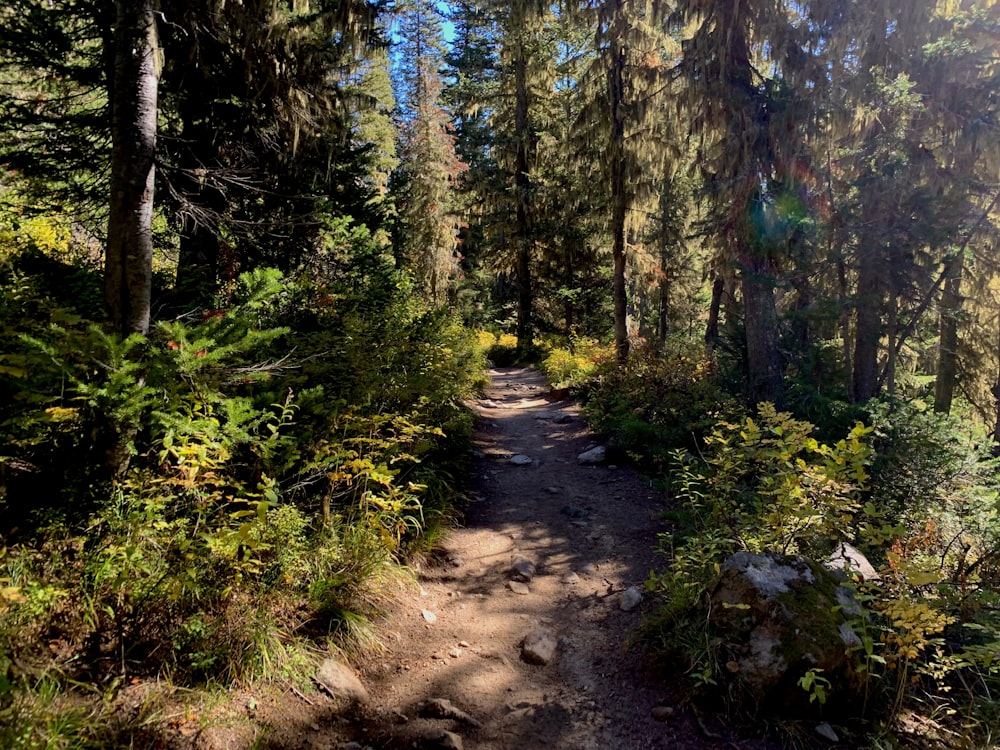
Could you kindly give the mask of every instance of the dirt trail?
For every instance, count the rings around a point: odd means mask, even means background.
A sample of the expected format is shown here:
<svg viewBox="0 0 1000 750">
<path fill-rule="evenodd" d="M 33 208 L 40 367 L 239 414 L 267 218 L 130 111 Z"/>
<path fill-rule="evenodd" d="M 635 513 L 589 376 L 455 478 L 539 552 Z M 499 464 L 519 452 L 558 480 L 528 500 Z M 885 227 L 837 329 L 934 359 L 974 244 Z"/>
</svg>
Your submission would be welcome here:
<svg viewBox="0 0 1000 750">
<path fill-rule="evenodd" d="M 663 505 L 649 481 L 628 467 L 578 465 L 577 455 L 596 444 L 575 404 L 553 401 L 541 375 L 531 369 L 503 368 L 492 371 L 492 385 L 475 406 L 481 417 L 474 468 L 474 497 L 463 526 L 448 534 L 441 553 L 418 571 L 420 590 L 403 599 L 391 627 L 387 653 L 362 667 L 362 678 L 372 698 L 354 721 L 333 718 L 303 727 L 295 746 L 315 748 L 364 747 L 382 748 L 455 747 L 455 734 L 467 750 L 546 748 L 550 750 L 630 750 L 662 748 L 764 748 L 764 744 L 706 735 L 724 732 L 719 726 L 699 724 L 678 693 L 678 686 L 650 672 L 643 652 L 629 640 L 650 603 L 648 598 L 629 611 L 621 609 L 623 591 L 641 586 L 651 568 L 663 565 L 653 551 Z M 528 664 L 522 656 L 521 643 L 527 634 L 540 626 L 558 636 L 558 651 L 547 665 Z M 449 700 L 467 718 L 423 718 L 420 707 L 432 698 Z M 524 594 L 511 589 L 512 566 L 522 558 L 537 568 Z M 266 747 L 292 747 L 274 735 Z M 516 465 L 513 456 L 528 456 L 530 463 Z M 360 744 L 345 746 L 346 736 Z"/>
</svg>

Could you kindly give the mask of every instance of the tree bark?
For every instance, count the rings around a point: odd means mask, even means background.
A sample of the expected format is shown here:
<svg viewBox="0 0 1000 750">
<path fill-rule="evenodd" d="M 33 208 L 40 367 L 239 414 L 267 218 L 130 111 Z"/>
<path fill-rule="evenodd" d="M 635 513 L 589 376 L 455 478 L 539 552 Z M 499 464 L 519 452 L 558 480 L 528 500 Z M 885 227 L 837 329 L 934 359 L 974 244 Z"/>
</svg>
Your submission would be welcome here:
<svg viewBox="0 0 1000 750">
<path fill-rule="evenodd" d="M 719 339 L 720 333 L 719 324 L 720 314 L 725 288 L 725 279 L 721 276 L 717 276 L 713 283 L 710 303 L 709 314 L 705 332 L 705 339 L 706 343 L 710 349 L 714 347 Z"/>
<path fill-rule="evenodd" d="M 961 295 L 961 286 L 964 269 L 964 258 L 960 254 L 949 267 L 939 304 L 940 314 L 938 357 L 935 391 L 934 409 L 936 413 L 950 413 L 954 390 L 957 380 L 958 323 L 964 301 Z"/>
<path fill-rule="evenodd" d="M 881 325 L 880 312 L 882 296 L 882 286 L 875 259 L 870 257 L 859 259 L 858 278 L 852 391 L 854 403 L 863 403 L 876 396 L 878 385 L 878 347 L 881 334 Z"/>
<path fill-rule="evenodd" d="M 152 266 L 152 227 L 158 79 L 155 55 L 156 33 L 153 10 L 154 0 L 117 0 L 117 23 L 114 36 L 115 52 L 114 78 L 110 88 L 112 116 L 112 156 L 107 247 L 105 261 L 105 300 L 112 327 L 123 336 L 133 333 L 147 334 L 150 322 Z"/>
<path fill-rule="evenodd" d="M 531 271 L 531 230 L 528 204 L 530 197 L 529 154 L 531 134 L 529 124 L 529 101 L 527 75 L 527 54 L 522 38 L 518 43 L 517 57 L 514 62 L 515 86 L 515 133 L 516 145 L 515 168 L 515 243 L 516 241 L 515 273 L 518 297 L 517 312 L 517 348 L 523 354 L 531 348 L 533 334 L 532 308 L 533 298 Z"/>
<path fill-rule="evenodd" d="M 784 387 L 781 358 L 778 346 L 778 320 L 774 294 L 773 268 L 768 260 L 747 248 L 741 255 L 743 262 L 741 287 L 743 292 L 745 337 L 747 354 L 748 392 L 751 403 L 770 402 L 780 407 L 783 403 Z"/>
<path fill-rule="evenodd" d="M 620 46 L 613 51 L 614 58 L 611 72 L 608 78 L 612 121 L 612 127 L 610 147 L 614 155 L 611 160 L 612 237 L 613 241 L 613 297 L 615 344 L 619 364 L 627 361 L 629 351 L 628 328 L 628 306 L 626 276 L 626 227 L 629 201 L 626 191 L 626 162 L 624 152 L 625 119 L 624 106 L 624 84 L 625 52 Z"/>
</svg>

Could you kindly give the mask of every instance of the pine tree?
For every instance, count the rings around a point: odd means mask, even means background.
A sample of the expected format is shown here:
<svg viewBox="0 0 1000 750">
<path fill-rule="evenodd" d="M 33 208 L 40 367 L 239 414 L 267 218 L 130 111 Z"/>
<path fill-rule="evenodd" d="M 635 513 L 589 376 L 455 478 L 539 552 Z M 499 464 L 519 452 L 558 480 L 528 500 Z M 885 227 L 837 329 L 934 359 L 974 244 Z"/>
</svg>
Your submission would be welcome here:
<svg viewBox="0 0 1000 750">
<path fill-rule="evenodd" d="M 400 47 L 399 99 L 404 113 L 401 134 L 402 167 L 397 192 L 400 215 L 400 225 L 396 240 L 398 257 L 420 282 L 429 300 L 435 304 L 443 303 L 458 274 L 457 238 L 459 221 L 454 208 L 453 190 L 464 167 L 456 156 L 449 116 L 441 104 L 443 86 L 438 71 L 443 61 L 442 19 L 434 4 L 423 0 L 410 0 L 398 7 Z"/>
</svg>

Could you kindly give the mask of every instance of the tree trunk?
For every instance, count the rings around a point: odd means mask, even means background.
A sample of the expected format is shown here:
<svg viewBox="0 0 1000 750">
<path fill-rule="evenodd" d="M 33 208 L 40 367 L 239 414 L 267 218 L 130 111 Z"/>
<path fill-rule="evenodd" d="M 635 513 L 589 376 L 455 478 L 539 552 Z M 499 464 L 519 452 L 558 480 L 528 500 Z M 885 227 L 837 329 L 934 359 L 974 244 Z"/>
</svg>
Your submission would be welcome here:
<svg viewBox="0 0 1000 750">
<path fill-rule="evenodd" d="M 719 340 L 720 332 L 719 325 L 720 313 L 725 290 L 725 279 L 721 276 L 717 276 L 713 284 L 710 303 L 709 314 L 705 332 L 705 341 L 709 348 L 713 348 Z"/>
<path fill-rule="evenodd" d="M 864 403 L 877 395 L 878 366 L 878 347 L 881 334 L 881 321 L 880 314 L 882 291 L 877 265 L 873 258 L 863 258 L 859 260 L 853 373 L 853 397 L 855 403 Z"/>
<path fill-rule="evenodd" d="M 964 269 L 964 258 L 960 254 L 948 269 L 948 275 L 944 283 L 941 298 L 939 303 L 940 315 L 938 358 L 935 389 L 934 412 L 949 414 L 957 379 L 957 362 L 958 326 L 964 300 L 961 294 L 961 286 Z"/>
<path fill-rule="evenodd" d="M 112 149 L 108 233 L 105 263 L 105 300 L 112 327 L 124 336 L 133 333 L 147 334 L 150 322 L 152 266 L 152 228 L 157 102 L 156 34 L 152 0 L 117 0 L 114 78 L 110 87 L 112 115 Z"/>
<path fill-rule="evenodd" d="M 671 279 L 668 267 L 668 254 L 666 248 L 662 248 L 660 255 L 660 275 L 657 324 L 657 337 L 658 347 L 662 350 L 665 345 L 668 334 L 670 294 L 671 290 Z"/>
<path fill-rule="evenodd" d="M 515 240 L 516 244 L 515 271 L 518 296 L 517 313 L 517 348 L 523 354 L 531 348 L 533 333 L 532 311 L 533 295 L 531 273 L 531 230 L 528 203 L 530 199 L 529 152 L 531 134 L 529 130 L 529 100 L 527 78 L 527 52 L 522 38 L 518 43 L 517 57 L 514 64 L 515 82 L 515 132 L 516 146 L 515 169 Z"/>
<path fill-rule="evenodd" d="M 614 155 L 611 160 L 611 180 L 613 259 L 613 296 L 615 345 L 619 363 L 624 363 L 628 359 L 629 350 L 627 313 L 628 307 L 626 277 L 626 226 L 628 210 L 628 197 L 626 191 L 626 161 L 624 157 L 624 78 L 625 56 L 624 51 L 620 48 L 614 52 L 612 71 L 608 78 L 610 87 L 609 95 L 611 107 L 612 127 L 610 148 Z"/>
<path fill-rule="evenodd" d="M 748 391 L 751 403 L 770 402 L 780 407 L 783 402 L 784 387 L 781 360 L 778 344 L 778 321 L 774 293 L 773 268 L 768 260 L 746 249 L 741 254 L 743 261 L 741 289 L 743 293 L 745 334 L 747 355 Z"/>
</svg>

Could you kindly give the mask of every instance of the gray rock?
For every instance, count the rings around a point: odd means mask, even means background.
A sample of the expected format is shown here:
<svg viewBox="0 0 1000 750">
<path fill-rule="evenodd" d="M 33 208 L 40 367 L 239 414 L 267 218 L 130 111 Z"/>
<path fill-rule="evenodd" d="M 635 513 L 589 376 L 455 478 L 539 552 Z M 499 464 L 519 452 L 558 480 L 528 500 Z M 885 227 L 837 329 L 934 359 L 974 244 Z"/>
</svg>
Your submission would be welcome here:
<svg viewBox="0 0 1000 750">
<path fill-rule="evenodd" d="M 572 519 L 581 519 L 585 518 L 587 514 L 586 511 L 576 506 L 570 505 L 566 505 L 560 511 L 560 513 L 567 516 Z"/>
<path fill-rule="evenodd" d="M 594 563 L 588 563 L 584 565 L 580 572 L 585 576 L 593 576 L 597 574 L 599 569 L 598 565 Z"/>
<path fill-rule="evenodd" d="M 582 453 L 578 457 L 578 464 L 583 465 L 595 465 L 603 463 L 606 459 L 606 448 L 603 446 L 598 446 Z"/>
<path fill-rule="evenodd" d="M 333 659 L 328 659 L 319 666 L 314 679 L 319 686 L 335 697 L 344 698 L 353 702 L 364 703 L 370 699 L 367 691 L 351 667 Z"/>
<path fill-rule="evenodd" d="M 845 646 L 855 642 L 856 637 L 849 621 L 851 616 L 842 602 L 850 600 L 850 592 L 833 573 L 819 563 L 800 557 L 740 552 L 724 561 L 710 597 L 710 622 L 713 631 L 730 649 L 732 668 L 748 698 L 762 709 L 807 715 L 817 707 L 808 703 L 808 693 L 798 686 L 798 679 L 809 669 L 822 670 L 823 676 L 831 682 L 825 711 L 850 710 L 862 694 L 863 684 L 854 653 Z"/>
<path fill-rule="evenodd" d="M 511 568 L 511 574 L 514 579 L 525 582 L 530 582 L 534 577 L 536 573 L 536 565 L 527 559 L 522 557 L 517 557 L 514 561 Z"/>
<path fill-rule="evenodd" d="M 633 609 L 641 603 L 643 596 L 641 591 L 635 587 L 631 587 L 621 593 L 619 608 L 624 611 L 629 611 Z"/>
<path fill-rule="evenodd" d="M 849 543 L 842 542 L 838 547 L 824 563 L 827 568 L 834 571 L 842 572 L 849 577 L 859 577 L 864 581 L 877 581 L 880 577 L 874 567 L 862 552 Z"/>
<path fill-rule="evenodd" d="M 581 580 L 580 576 L 575 572 L 571 571 L 562 577 L 561 581 L 565 584 L 570 585 L 574 585 L 578 584 Z"/>
<path fill-rule="evenodd" d="M 815 726 L 815 732 L 820 736 L 832 742 L 836 743 L 840 740 L 839 736 L 831 726 L 829 723 L 823 723 Z"/>
<path fill-rule="evenodd" d="M 531 664 L 540 665 L 549 664 L 554 658 L 558 649 L 558 638 L 553 632 L 545 628 L 537 628 L 529 633 L 523 640 L 521 653 L 523 660 Z"/>
<path fill-rule="evenodd" d="M 434 698 L 424 703 L 420 710 L 420 716 L 426 718 L 447 719 L 459 721 L 473 727 L 482 727 L 481 723 L 469 714 L 455 706 L 448 699 L 440 698 Z"/>
<path fill-rule="evenodd" d="M 463 741 L 461 736 L 453 732 L 438 730 L 433 730 L 425 735 L 419 745 L 422 750 L 463 750 Z"/>
<path fill-rule="evenodd" d="M 422 616 L 424 620 L 430 624 L 436 623 L 437 619 L 436 614 L 426 609 L 422 611 Z"/>
<path fill-rule="evenodd" d="M 511 464 L 517 466 L 525 466 L 530 465 L 534 462 L 533 459 L 528 456 L 522 454 L 513 455 L 508 461 Z"/>
<path fill-rule="evenodd" d="M 526 583 L 519 581 L 513 580 L 507 582 L 507 587 L 514 593 L 520 595 L 526 595 L 530 593 L 530 589 Z"/>
<path fill-rule="evenodd" d="M 674 712 L 673 708 L 669 706 L 658 705 L 653 707 L 651 711 L 651 716 L 655 721 L 662 722 L 668 721 L 672 716 Z"/>
</svg>

